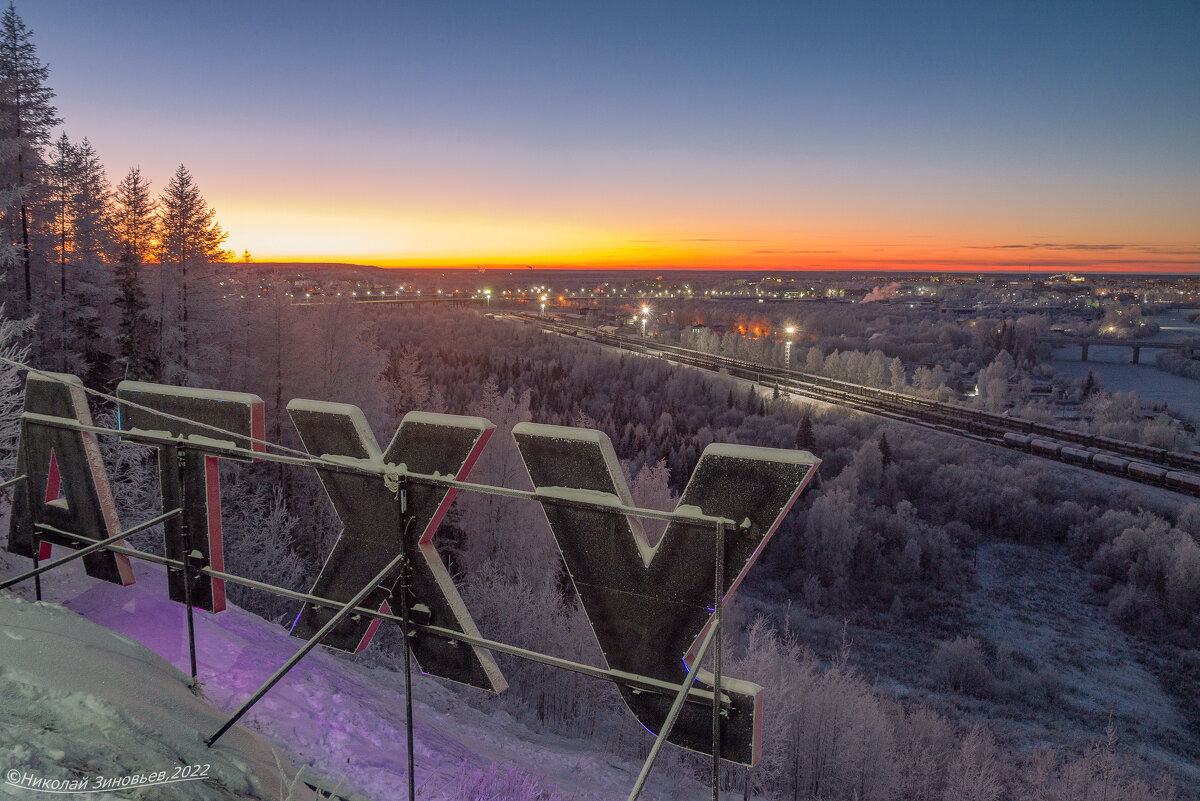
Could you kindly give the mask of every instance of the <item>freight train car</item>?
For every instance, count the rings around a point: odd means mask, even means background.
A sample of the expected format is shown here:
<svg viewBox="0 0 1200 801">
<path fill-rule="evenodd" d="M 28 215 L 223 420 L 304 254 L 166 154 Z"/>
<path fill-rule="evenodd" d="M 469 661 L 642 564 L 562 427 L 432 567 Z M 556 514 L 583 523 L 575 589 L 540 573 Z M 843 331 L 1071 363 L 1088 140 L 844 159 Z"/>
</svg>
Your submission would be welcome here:
<svg viewBox="0 0 1200 801">
<path fill-rule="evenodd" d="M 1171 471 L 1166 474 L 1164 478 L 1165 485 L 1172 488 L 1185 491 L 1195 495 L 1200 495 L 1200 476 L 1192 474 L 1175 471 Z"/>
<path fill-rule="evenodd" d="M 1128 474 L 1140 480 L 1149 483 L 1160 484 L 1164 483 L 1165 477 L 1169 471 L 1165 468 L 1154 465 L 1136 461 L 1131 461 L 1128 466 Z"/>
</svg>

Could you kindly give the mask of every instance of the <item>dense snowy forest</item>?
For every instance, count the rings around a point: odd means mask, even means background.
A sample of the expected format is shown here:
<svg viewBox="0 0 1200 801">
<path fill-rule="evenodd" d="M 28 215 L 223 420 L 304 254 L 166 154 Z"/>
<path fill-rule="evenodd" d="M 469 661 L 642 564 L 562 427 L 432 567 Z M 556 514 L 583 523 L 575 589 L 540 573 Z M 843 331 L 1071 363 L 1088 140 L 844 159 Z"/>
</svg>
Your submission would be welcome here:
<svg viewBox="0 0 1200 801">
<path fill-rule="evenodd" d="M 790 514 L 743 587 L 726 632 L 727 674 L 762 683 L 768 692 L 767 755 L 749 775 L 756 793 L 768 798 L 945 801 L 1159 799 L 1184 798 L 1200 778 L 1200 710 L 1200 506 L 1161 491 L 1065 470 L 1057 465 L 833 407 L 810 404 L 740 381 L 567 339 L 463 309 L 372 308 L 346 300 L 294 305 L 288 280 L 265 278 L 251 296 L 228 291 L 222 282 L 254 267 L 231 262 L 221 225 L 183 165 L 157 195 L 135 166 L 114 186 L 90 142 L 61 133 L 46 70 L 12 5 L 0 21 L 0 203 L 4 225 L 0 357 L 77 375 L 93 390 L 109 391 L 123 378 L 254 392 L 266 401 L 268 440 L 300 448 L 284 404 L 297 397 L 359 405 L 383 443 L 409 410 L 480 415 L 499 427 L 471 480 L 521 488 L 527 479 L 509 432 L 521 420 L 596 428 L 610 435 L 639 504 L 670 510 L 706 444 L 724 442 L 810 450 L 822 459 L 820 479 Z M 1019 652 L 974 630 L 964 600 L 975 586 L 979 551 L 995 544 L 1017 544 L 1038 554 L 1070 556 L 1068 564 L 1088 577 L 1084 596 L 1131 637 L 1148 669 L 1188 718 L 1185 737 L 1145 749 L 1133 722 L 1070 708 L 1066 681 L 1039 652 Z M 437 540 L 484 635 L 588 662 L 600 658 L 539 507 L 517 499 L 460 495 Z M 902 322 L 876 335 L 832 317 L 812 324 L 847 346 L 796 348 L 806 369 L 873 384 L 938 395 L 955 377 L 942 361 L 979 371 L 981 404 L 1002 394 L 1011 363 L 1036 359 L 1037 320 L 996 321 L 997 341 L 974 340 L 956 328 Z M 340 526 L 312 471 L 270 464 L 222 465 L 226 564 L 239 574 L 307 590 L 331 547 Z M 521 720 L 620 754 L 643 754 L 649 740 L 608 685 L 502 658 L 512 689 L 496 699 L 461 690 L 461 703 L 504 710 Z M 122 521 L 146 520 L 160 509 L 155 461 L 149 448 L 104 442 Z M 923 667 L 909 669 L 902 694 L 859 635 L 884 629 L 929 646 Z M 23 375 L 0 367 L 0 472 L 11 473 Z M 234 602 L 281 625 L 295 617 L 294 602 L 231 588 Z M 690 342 L 693 346 L 778 360 L 758 339 Z M 366 659 L 396 665 L 400 638 L 386 628 Z M 1178 427 L 1138 422 L 1133 436 L 1175 442 Z M 686 773 L 704 766 L 676 753 L 664 769 Z M 161 531 L 136 536 L 137 547 L 161 550 Z M 93 398 L 96 419 L 113 423 L 114 409 Z M 1016 734 L 1008 720 L 1037 720 L 1032 733 Z M 742 773 L 728 770 L 727 787 L 741 787 Z M 1129 424 L 1114 406 L 1112 426 Z"/>
</svg>

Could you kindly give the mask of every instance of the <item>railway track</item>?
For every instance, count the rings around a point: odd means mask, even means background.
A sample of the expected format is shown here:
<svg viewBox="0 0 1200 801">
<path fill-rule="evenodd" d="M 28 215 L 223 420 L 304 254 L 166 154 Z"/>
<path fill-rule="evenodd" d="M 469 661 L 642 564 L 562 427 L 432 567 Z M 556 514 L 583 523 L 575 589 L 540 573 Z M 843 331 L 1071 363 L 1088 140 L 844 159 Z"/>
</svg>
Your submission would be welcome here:
<svg viewBox="0 0 1200 801">
<path fill-rule="evenodd" d="M 744 379 L 796 395 L 830 403 L 1053 460 L 1116 477 L 1165 488 L 1185 495 L 1200 496 L 1200 456 L 1091 434 L 1041 422 L 1006 416 L 957 404 L 947 403 L 764 364 L 734 359 L 634 337 L 629 337 L 525 313 L 508 315 L 552 332 Z"/>
</svg>

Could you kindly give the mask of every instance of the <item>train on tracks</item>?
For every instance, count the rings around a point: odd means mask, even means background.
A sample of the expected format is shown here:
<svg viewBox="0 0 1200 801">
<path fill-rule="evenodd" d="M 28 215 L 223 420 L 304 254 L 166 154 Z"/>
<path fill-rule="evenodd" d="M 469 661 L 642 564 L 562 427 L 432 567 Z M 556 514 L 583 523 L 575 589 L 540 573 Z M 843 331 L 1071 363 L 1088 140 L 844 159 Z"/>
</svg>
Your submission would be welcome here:
<svg viewBox="0 0 1200 801">
<path fill-rule="evenodd" d="M 1124 458 L 1098 449 L 1094 446 L 1082 447 L 1072 443 L 1012 432 L 1003 435 L 1003 443 L 1008 447 L 1117 475 L 1125 476 L 1141 482 L 1162 486 L 1200 496 L 1200 475 L 1179 470 L 1172 470 L 1159 464 Z M 1104 440 L 1108 438 L 1099 437 L 1095 439 Z"/>
<path fill-rule="evenodd" d="M 529 314 L 517 314 L 522 319 L 537 324 L 550 333 L 564 334 L 633 352 L 664 358 L 677 363 L 723 373 L 800 395 L 984 441 L 1093 470 L 1194 495 L 1200 496 L 1200 454 L 1176 451 L 1087 433 L 1052 423 L 1030 420 L 961 405 L 755 362 L 740 360 Z"/>
</svg>

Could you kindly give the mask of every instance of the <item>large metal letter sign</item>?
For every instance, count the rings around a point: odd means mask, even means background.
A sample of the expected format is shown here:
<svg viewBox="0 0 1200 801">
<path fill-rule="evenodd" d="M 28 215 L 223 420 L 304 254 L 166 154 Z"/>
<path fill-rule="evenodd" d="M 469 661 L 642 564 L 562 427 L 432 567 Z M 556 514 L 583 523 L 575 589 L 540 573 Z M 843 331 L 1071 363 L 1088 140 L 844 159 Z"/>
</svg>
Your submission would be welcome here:
<svg viewBox="0 0 1200 801">
<path fill-rule="evenodd" d="M 34 557 L 34 524 L 42 524 L 93 539 L 106 539 L 122 532 L 95 434 L 53 425 L 57 423 L 90 426 L 92 422 L 82 384 L 77 377 L 64 374 L 41 374 L 30 372 L 26 382 L 22 435 L 18 447 L 18 470 L 27 473 L 28 480 L 19 485 L 15 493 L 8 548 L 12 553 Z M 128 558 L 108 550 L 101 550 L 82 556 L 87 575 L 122 585 L 133 584 L 134 577 Z M 42 529 L 36 537 L 43 542 L 79 548 L 79 542 Z"/>
<path fill-rule="evenodd" d="M 125 431 L 159 432 L 174 437 L 193 438 L 201 442 L 219 442 L 243 449 L 261 451 L 264 433 L 264 404 L 260 398 L 251 394 L 125 381 L 118 385 L 117 394 L 120 401 L 120 428 Z M 165 553 L 170 559 L 182 560 L 189 551 L 184 544 L 184 526 L 191 534 L 191 550 L 201 552 L 194 565 L 224 572 L 218 457 L 192 449 L 158 446 L 160 481 L 164 510 L 182 506 L 183 514 L 164 522 Z M 192 605 L 212 612 L 224 611 L 226 605 L 224 581 L 193 573 L 191 592 Z M 185 603 L 184 573 L 170 570 L 168 578 L 170 599 Z M 230 434 L 219 434 L 204 426 L 218 428 Z M 203 424 L 196 426 L 177 417 Z"/>
<path fill-rule="evenodd" d="M 632 503 L 610 440 L 600 431 L 521 423 L 512 432 L 559 549 L 625 704 L 644 726 L 658 734 L 675 721 L 664 741 L 711 755 L 718 727 L 720 758 L 753 766 L 761 755 L 762 687 L 725 676 L 714 699 L 715 676 L 699 667 L 723 601 L 735 590 L 813 475 L 820 461 L 807 452 L 712 444 L 704 450 L 661 541 L 651 545 L 640 522 L 625 515 Z M 210 745 L 317 643 L 353 653 L 366 648 L 380 621 L 352 613 L 354 605 L 388 612 L 397 605 L 425 628 L 407 644 L 423 669 L 434 675 L 498 693 L 508 687 L 489 651 L 457 639 L 482 640 L 432 541 L 457 492 L 444 478 L 465 479 L 495 428 L 482 418 L 410 412 L 383 452 L 359 409 L 350 405 L 297 399 L 287 407 L 343 528 L 294 624 L 292 634 L 310 641 L 209 740 Z M 26 381 L 18 470 L 8 549 L 23 556 L 49 556 L 37 546 L 96 547 L 82 556 L 88 575 L 122 585 L 134 582 L 129 560 L 100 541 L 123 536 L 94 432 L 82 383 L 75 376 L 30 372 Z M 223 571 L 218 458 L 253 459 L 263 448 L 263 403 L 256 395 L 124 382 L 117 389 L 123 435 L 158 448 L 165 513 L 130 530 L 142 530 L 166 518 L 166 555 L 177 565 L 198 550 L 196 565 Z M 193 573 L 192 584 L 177 570 L 171 574 L 170 598 L 216 612 L 225 607 L 223 582 Z M 14 579 L 23 580 L 61 563 L 56 561 Z M 672 687 L 702 691 L 695 695 L 670 691 Z"/>
<path fill-rule="evenodd" d="M 687 676 L 690 659 L 713 615 L 715 532 L 713 524 L 671 522 L 657 546 L 650 546 L 639 521 L 617 513 L 556 503 L 551 499 L 596 501 L 606 498 L 631 506 L 629 493 L 608 437 L 599 431 L 520 423 L 512 430 L 537 493 L 546 497 L 542 506 L 604 655 L 612 669 L 659 678 L 679 686 Z M 807 452 L 710 444 L 704 451 L 680 501 L 680 507 L 735 521 L 725 536 L 725 597 L 735 589 L 813 474 L 819 461 Z M 755 765 L 761 753 L 761 687 L 746 681 L 722 678 L 723 695 L 730 699 L 729 715 L 722 723 L 721 757 L 740 764 Z M 706 704 L 686 703 L 668 740 L 693 751 L 712 753 L 712 709 Z M 666 695 L 639 692 L 624 686 L 619 687 L 626 705 L 645 726 L 657 734 L 674 699 Z M 701 670 L 696 678 L 711 688 L 714 676 Z"/>
<path fill-rule="evenodd" d="M 407 540 L 396 490 L 387 486 L 381 476 L 315 468 L 344 528 L 310 593 L 345 604 L 406 547 L 412 557 L 409 605 L 431 624 L 478 637 L 478 631 L 433 544 L 433 534 L 453 500 L 456 490 L 412 482 L 407 485 L 407 513 L 413 517 Z M 386 451 L 382 453 L 360 409 L 350 405 L 296 399 L 287 407 L 308 452 L 341 461 L 359 461 L 380 468 L 388 464 L 405 467 L 409 473 L 465 478 L 495 427 L 483 418 L 409 412 L 405 417 Z M 427 673 L 499 693 L 508 686 L 489 652 L 435 637 L 415 637 L 410 643 L 413 654 Z M 349 652 L 364 650 L 378 626 L 378 621 L 349 618 L 334 628 L 322 644 Z M 298 617 L 291 634 L 310 639 L 335 613 L 329 608 L 306 605 Z M 380 584 L 362 606 L 384 610 L 399 584 L 399 573 Z"/>
</svg>

